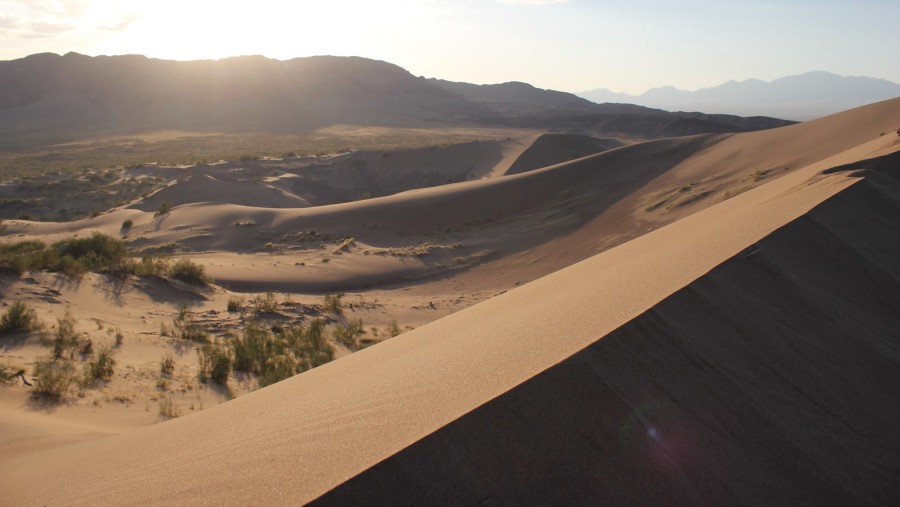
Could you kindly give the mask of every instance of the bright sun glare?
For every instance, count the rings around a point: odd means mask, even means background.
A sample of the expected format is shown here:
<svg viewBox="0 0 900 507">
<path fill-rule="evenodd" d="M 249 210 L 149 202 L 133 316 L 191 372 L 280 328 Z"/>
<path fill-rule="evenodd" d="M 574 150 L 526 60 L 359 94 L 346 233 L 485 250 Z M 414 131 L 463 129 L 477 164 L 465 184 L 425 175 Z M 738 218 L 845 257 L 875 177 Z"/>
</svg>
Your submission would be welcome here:
<svg viewBox="0 0 900 507">
<path fill-rule="evenodd" d="M 116 54 L 124 52 L 148 54 L 155 57 L 183 60 L 198 59 L 215 59 L 238 55 L 257 54 L 283 59 L 304 55 L 321 54 L 348 55 L 359 53 L 359 48 L 374 44 L 380 35 L 393 30 L 411 14 L 414 4 L 404 7 L 395 3 L 387 10 L 377 2 L 353 0 L 321 2 L 277 2 L 266 0 L 247 3 L 202 0 L 187 2 L 160 1 L 138 13 L 123 11 L 124 7 L 118 4 L 110 4 L 109 9 L 118 9 L 121 17 L 132 17 L 133 21 L 127 31 L 122 31 L 117 38 L 96 48 L 97 52 Z"/>
</svg>

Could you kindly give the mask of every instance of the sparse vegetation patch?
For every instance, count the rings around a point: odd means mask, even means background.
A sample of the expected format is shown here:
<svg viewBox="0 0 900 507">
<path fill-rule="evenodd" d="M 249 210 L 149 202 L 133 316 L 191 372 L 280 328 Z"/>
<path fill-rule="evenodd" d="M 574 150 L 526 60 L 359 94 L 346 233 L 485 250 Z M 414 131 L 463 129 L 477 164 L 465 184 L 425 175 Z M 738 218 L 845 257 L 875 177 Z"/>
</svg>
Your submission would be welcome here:
<svg viewBox="0 0 900 507">
<path fill-rule="evenodd" d="M 38 318 L 34 309 L 30 308 L 23 302 L 16 301 L 9 307 L 4 315 L 0 319 L 0 334 L 18 331 L 32 331 L 41 329 L 43 326 Z"/>
</svg>

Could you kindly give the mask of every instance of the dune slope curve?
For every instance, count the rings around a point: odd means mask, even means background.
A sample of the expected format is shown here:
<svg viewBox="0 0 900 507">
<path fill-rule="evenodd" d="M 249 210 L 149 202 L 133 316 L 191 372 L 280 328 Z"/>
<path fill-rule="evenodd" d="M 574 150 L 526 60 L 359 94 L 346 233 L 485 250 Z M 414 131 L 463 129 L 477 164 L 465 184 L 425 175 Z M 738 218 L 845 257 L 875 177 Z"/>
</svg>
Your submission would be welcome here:
<svg viewBox="0 0 900 507">
<path fill-rule="evenodd" d="M 132 432 L 39 453 L 5 465 L 0 494 L 10 504 L 297 504 L 318 500 L 323 503 L 624 503 L 886 504 L 897 500 L 900 413 L 891 390 L 899 380 L 897 335 L 900 244 L 894 218 L 900 213 L 900 192 L 888 169 L 863 179 L 845 172 L 826 174 L 814 167 L 797 171 L 524 286 L 347 357 L 203 412 Z M 887 138 L 877 148 L 882 155 L 898 150 Z"/>
<path fill-rule="evenodd" d="M 890 218 L 900 216 L 900 181 L 877 175 L 861 181 L 754 244 L 589 347 L 348 481 L 318 500 L 320 505 L 381 503 L 458 504 L 482 503 L 563 505 L 584 504 L 649 505 L 894 505 L 900 498 L 900 410 L 894 389 L 900 379 L 900 236 Z"/>
</svg>

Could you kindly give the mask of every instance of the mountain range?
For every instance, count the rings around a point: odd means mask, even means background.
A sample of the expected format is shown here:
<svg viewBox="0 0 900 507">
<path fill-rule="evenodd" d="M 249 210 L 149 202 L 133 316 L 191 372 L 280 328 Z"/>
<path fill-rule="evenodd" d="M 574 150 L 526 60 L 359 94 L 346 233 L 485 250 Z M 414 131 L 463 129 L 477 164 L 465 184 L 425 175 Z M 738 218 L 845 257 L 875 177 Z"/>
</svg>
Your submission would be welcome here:
<svg viewBox="0 0 900 507">
<path fill-rule="evenodd" d="M 478 85 L 420 78 L 391 63 L 356 57 L 319 56 L 281 61 L 258 56 L 186 62 L 153 59 L 138 55 L 90 57 L 72 52 L 62 56 L 46 53 L 0 63 L 0 134 L 5 145 L 56 142 L 97 135 L 116 135 L 163 129 L 214 132 L 299 132 L 336 124 L 403 126 L 439 126 L 453 124 L 524 127 L 648 138 L 714 132 L 739 132 L 771 128 L 792 123 L 771 118 L 742 118 L 737 116 L 673 113 L 633 105 L 597 104 L 568 93 L 539 89 L 525 83 Z"/>
<path fill-rule="evenodd" d="M 740 82 L 732 80 L 718 86 L 691 91 L 681 90 L 671 86 L 654 88 L 639 95 L 613 92 L 603 88 L 582 92 L 576 95 L 597 103 L 622 103 L 633 104 L 670 111 L 701 111 L 705 113 L 726 113 L 747 116 L 761 115 L 803 121 L 819 117 L 871 103 L 900 96 L 900 84 L 882 79 L 854 76 L 842 76 L 822 71 L 817 71 L 781 78 L 768 82 L 757 79 L 750 79 Z"/>
</svg>

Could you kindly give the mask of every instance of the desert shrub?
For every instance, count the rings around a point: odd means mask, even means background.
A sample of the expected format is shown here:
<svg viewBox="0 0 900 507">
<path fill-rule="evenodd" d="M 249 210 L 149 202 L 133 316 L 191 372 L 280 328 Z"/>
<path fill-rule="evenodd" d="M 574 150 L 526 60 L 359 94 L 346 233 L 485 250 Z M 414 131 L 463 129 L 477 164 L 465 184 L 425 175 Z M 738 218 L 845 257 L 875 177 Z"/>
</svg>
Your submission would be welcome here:
<svg viewBox="0 0 900 507">
<path fill-rule="evenodd" d="M 92 379 L 108 380 L 112 377 L 116 363 L 115 359 L 112 357 L 113 351 L 110 347 L 104 346 L 99 349 L 96 355 L 86 366 L 88 377 Z"/>
<path fill-rule="evenodd" d="M 161 358 L 160 365 L 160 373 L 163 375 L 170 376 L 174 373 L 175 367 L 175 361 L 174 357 L 170 354 L 166 354 Z"/>
<path fill-rule="evenodd" d="M 12 304 L 4 315 L 0 319 L 0 333 L 5 333 L 17 331 L 30 331 L 42 329 L 42 325 L 34 309 L 30 308 L 23 302 L 17 301 Z"/>
<path fill-rule="evenodd" d="M 260 386 L 266 386 L 333 360 L 334 356 L 333 349 L 325 338 L 325 324 L 317 318 L 309 326 L 293 325 L 277 327 L 274 333 L 253 322 L 245 328 L 241 336 L 234 337 L 231 344 L 234 357 L 234 370 L 254 374 L 258 379 Z"/>
<path fill-rule="evenodd" d="M 362 319 L 351 319 L 346 326 L 335 326 L 332 330 L 332 335 L 336 341 L 343 344 L 351 349 L 356 347 L 358 337 L 364 334 L 364 327 Z"/>
<path fill-rule="evenodd" d="M 127 250 L 122 241 L 100 233 L 95 233 L 89 238 L 72 238 L 54 243 L 51 247 L 62 262 L 67 258 L 71 258 L 74 263 L 76 270 L 80 269 L 96 271 L 118 269 L 127 255 Z M 50 270 L 65 271 L 67 269 L 54 269 Z"/>
<path fill-rule="evenodd" d="M 243 298 L 237 297 L 230 297 L 227 304 L 227 311 L 231 313 L 239 312 L 242 309 L 244 302 Z"/>
<path fill-rule="evenodd" d="M 199 358 L 200 368 L 199 376 L 202 381 L 212 380 L 217 383 L 223 385 L 227 384 L 228 376 L 232 368 L 232 360 L 228 350 L 213 344 L 205 344 L 197 349 Z"/>
<path fill-rule="evenodd" d="M 192 341 L 200 342 L 204 342 L 208 341 L 208 331 L 194 321 L 193 317 L 188 311 L 186 305 L 180 305 L 178 312 L 173 320 L 173 324 L 175 331 L 175 335 L 179 338 Z"/>
<path fill-rule="evenodd" d="M 270 333 L 255 323 L 251 323 L 244 329 L 242 336 L 234 338 L 232 342 L 232 348 L 234 355 L 234 370 L 260 375 L 264 370 L 264 365 L 267 358 L 273 353 L 276 348 Z"/>
<path fill-rule="evenodd" d="M 30 269 L 40 269 L 43 257 L 45 256 L 46 245 L 42 242 L 34 240 L 33 240 L 0 245 L 0 266 L 14 270 L 17 274 L 22 275 L 26 271 Z"/>
<path fill-rule="evenodd" d="M 263 297 L 258 295 L 254 298 L 253 302 L 256 313 L 269 313 L 277 311 L 279 303 L 277 302 L 274 293 L 269 292 Z"/>
<path fill-rule="evenodd" d="M 300 358 L 302 370 L 311 369 L 331 361 L 334 359 L 334 352 L 332 347 L 327 341 L 325 337 L 325 325 L 323 321 L 316 319 L 311 322 L 310 325 L 304 328 L 293 327 L 289 328 L 285 331 L 285 335 L 289 343 L 294 350 L 295 354 Z"/>
<path fill-rule="evenodd" d="M 75 384 L 77 380 L 74 366 L 70 363 L 66 361 L 40 361 L 35 363 L 33 372 L 35 379 L 33 390 L 34 394 L 39 394 L 58 399 L 64 398 Z"/>
<path fill-rule="evenodd" d="M 395 337 L 399 335 L 402 332 L 396 320 L 391 320 L 388 326 L 388 332 L 391 337 Z"/>
<path fill-rule="evenodd" d="M 133 221 L 131 219 L 127 219 L 122 223 L 121 228 L 122 230 L 126 230 L 130 229 L 133 225 Z"/>
<path fill-rule="evenodd" d="M 169 273 L 170 267 L 168 258 L 164 256 L 146 254 L 142 256 L 140 261 L 133 264 L 131 268 L 132 273 L 137 276 L 165 276 Z"/>
<path fill-rule="evenodd" d="M 63 317 L 57 319 L 56 329 L 52 337 L 43 344 L 51 348 L 53 359 L 58 359 L 66 357 L 71 358 L 80 347 L 84 351 L 85 344 L 81 337 L 75 330 L 76 321 L 67 309 Z"/>
<path fill-rule="evenodd" d="M 126 248 L 121 241 L 100 233 L 94 233 L 90 238 L 71 238 L 57 242 L 48 247 L 40 241 L 25 241 L 0 246 L 0 266 L 12 269 L 21 274 L 28 270 L 46 270 L 66 273 L 72 275 L 79 275 L 87 271 L 97 271 L 120 270 L 126 263 Z"/>
<path fill-rule="evenodd" d="M 259 387 L 264 387 L 278 382 L 291 377 L 296 373 L 296 359 L 288 355 L 277 355 L 267 359 L 266 364 L 266 368 L 258 378 Z"/>
<path fill-rule="evenodd" d="M 115 346 L 120 348 L 124 341 L 124 336 L 120 328 L 117 327 L 115 331 Z"/>
<path fill-rule="evenodd" d="M 160 398 L 159 405 L 159 415 L 165 418 L 169 419 L 178 417 L 181 415 L 175 404 L 171 395 L 167 395 Z"/>
<path fill-rule="evenodd" d="M 93 355 L 93 341 L 89 337 L 85 337 L 78 341 L 78 345 L 79 353 L 83 356 Z"/>
<path fill-rule="evenodd" d="M 194 285 L 200 285 L 208 283 L 212 280 L 206 275 L 204 266 L 183 258 L 177 261 L 169 270 L 169 276 L 175 279 Z"/>
<path fill-rule="evenodd" d="M 336 294 L 328 294 L 324 296 L 324 303 L 327 310 L 333 313 L 337 314 L 341 314 L 343 310 L 343 305 L 342 300 L 343 294 L 340 293 Z"/>
<path fill-rule="evenodd" d="M 158 217 L 166 214 L 170 211 L 172 206 L 169 202 L 163 201 L 157 208 L 154 214 L 154 217 Z"/>
</svg>

